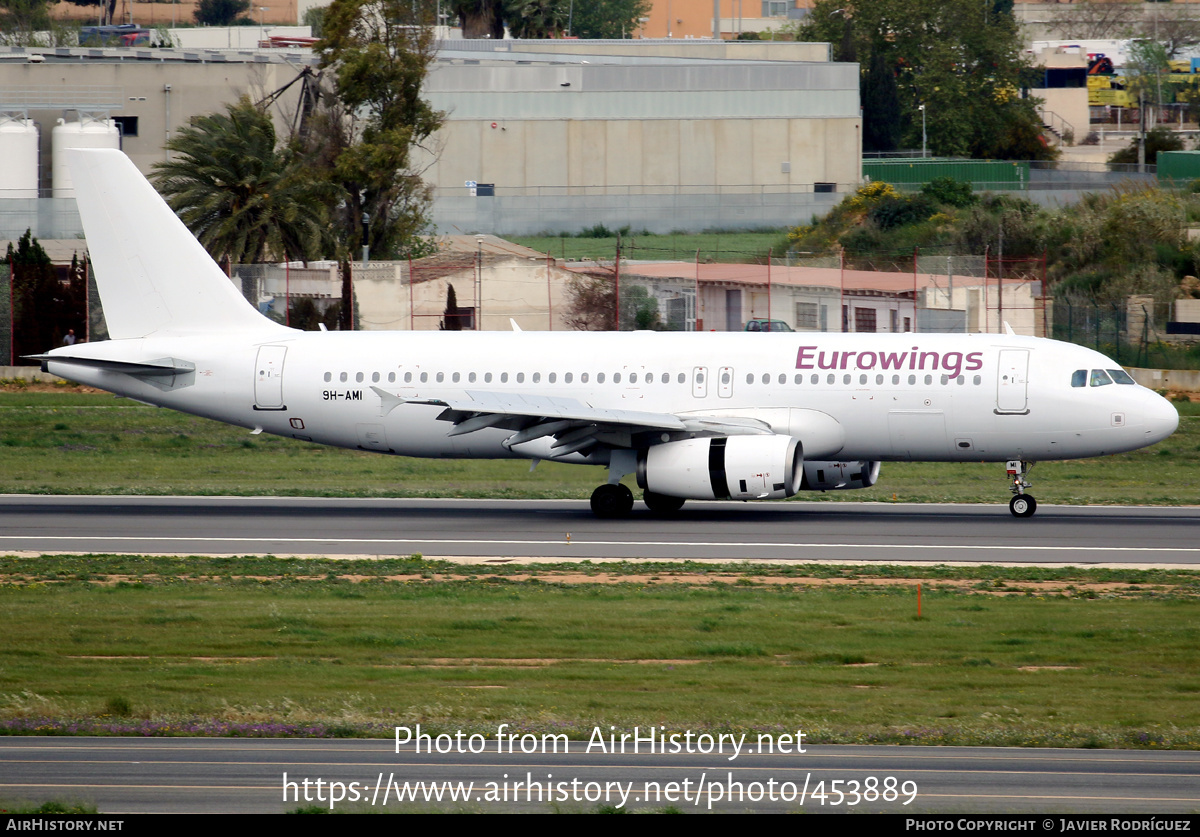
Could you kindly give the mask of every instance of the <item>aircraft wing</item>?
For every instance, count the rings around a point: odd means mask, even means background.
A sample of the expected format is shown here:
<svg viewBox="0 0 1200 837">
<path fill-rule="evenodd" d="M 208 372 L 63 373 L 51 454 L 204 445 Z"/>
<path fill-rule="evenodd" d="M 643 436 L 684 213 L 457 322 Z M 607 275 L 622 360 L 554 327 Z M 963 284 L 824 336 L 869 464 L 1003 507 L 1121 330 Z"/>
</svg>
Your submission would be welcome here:
<svg viewBox="0 0 1200 837">
<path fill-rule="evenodd" d="M 635 410 L 598 408 L 574 398 L 467 390 L 465 399 L 406 398 L 376 387 L 371 387 L 381 399 L 381 412 L 385 415 L 401 404 L 419 404 L 445 407 L 437 419 L 454 424 L 448 435 L 457 436 L 488 428 L 511 429 L 513 433 L 504 443 L 508 448 L 548 436 L 556 438 L 552 448 L 555 456 L 564 456 L 598 445 L 613 447 L 634 447 L 636 435 L 646 444 L 697 436 L 772 434 L 771 426 L 759 420 L 730 417 L 686 416 Z"/>
</svg>

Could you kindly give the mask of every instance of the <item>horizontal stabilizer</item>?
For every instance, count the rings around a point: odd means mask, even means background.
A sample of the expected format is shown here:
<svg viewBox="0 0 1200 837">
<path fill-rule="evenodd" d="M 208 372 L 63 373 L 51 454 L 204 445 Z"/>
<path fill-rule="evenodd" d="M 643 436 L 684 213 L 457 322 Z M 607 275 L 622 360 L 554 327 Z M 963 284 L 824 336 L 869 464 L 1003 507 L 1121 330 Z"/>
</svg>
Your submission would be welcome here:
<svg viewBox="0 0 1200 837">
<path fill-rule="evenodd" d="M 48 362 L 60 363 L 104 370 L 139 376 L 166 376 L 186 373 L 195 371 L 195 364 L 189 361 L 172 358 L 164 358 L 136 362 L 90 357 L 73 356 L 60 353 L 25 356 L 28 358 L 40 361 L 44 370 Z"/>
</svg>

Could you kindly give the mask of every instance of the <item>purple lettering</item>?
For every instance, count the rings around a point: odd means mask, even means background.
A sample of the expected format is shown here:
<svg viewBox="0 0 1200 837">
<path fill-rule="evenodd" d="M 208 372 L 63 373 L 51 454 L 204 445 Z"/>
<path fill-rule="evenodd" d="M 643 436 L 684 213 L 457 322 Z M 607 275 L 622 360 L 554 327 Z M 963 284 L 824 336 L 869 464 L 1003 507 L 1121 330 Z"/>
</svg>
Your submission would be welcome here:
<svg viewBox="0 0 1200 837">
<path fill-rule="evenodd" d="M 924 371 L 927 358 L 932 358 L 932 368 L 938 368 L 939 360 L 939 356 L 937 352 L 921 352 L 919 358 L 919 367 Z"/>
<path fill-rule="evenodd" d="M 844 370 L 847 366 L 850 357 L 857 354 L 857 352 L 843 352 L 842 355 L 841 365 L 840 368 Z"/>
<path fill-rule="evenodd" d="M 908 352 L 898 353 L 880 354 L 881 367 L 885 370 L 892 369 L 902 369 L 905 360 L 908 356 Z"/>
<path fill-rule="evenodd" d="M 858 368 L 863 370 L 875 368 L 878 356 L 876 352 L 870 351 L 860 352 L 858 357 L 857 364 Z M 869 355 L 869 362 L 867 359 Z"/>
<path fill-rule="evenodd" d="M 828 364 L 825 361 L 826 353 L 823 351 L 819 353 L 817 361 L 817 368 L 824 369 L 836 369 L 839 356 L 839 352 L 833 352 L 831 360 Z"/>
<path fill-rule="evenodd" d="M 797 369 L 812 369 L 813 352 L 817 348 L 814 346 L 801 346 L 798 351 L 796 366 Z"/>
<path fill-rule="evenodd" d="M 976 371 L 981 369 L 983 365 L 981 352 L 974 352 L 967 354 L 966 358 L 968 371 Z"/>
<path fill-rule="evenodd" d="M 956 378 L 961 374 L 963 357 L 962 352 L 947 352 L 942 357 L 942 367 L 948 374 L 952 378 Z"/>
<path fill-rule="evenodd" d="M 918 354 L 918 347 L 914 345 L 910 356 L 909 369 L 913 370 L 917 368 L 916 366 Z"/>
</svg>

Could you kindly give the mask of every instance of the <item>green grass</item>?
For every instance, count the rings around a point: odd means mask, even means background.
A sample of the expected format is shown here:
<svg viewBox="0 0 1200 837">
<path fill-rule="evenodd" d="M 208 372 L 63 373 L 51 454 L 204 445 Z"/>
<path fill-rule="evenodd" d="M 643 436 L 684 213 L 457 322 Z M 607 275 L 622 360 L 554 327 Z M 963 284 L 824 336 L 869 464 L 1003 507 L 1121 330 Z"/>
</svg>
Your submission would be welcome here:
<svg viewBox="0 0 1200 837">
<path fill-rule="evenodd" d="M 622 259 L 643 260 L 695 261 L 698 252 L 702 262 L 740 263 L 765 259 L 769 250 L 773 249 L 775 258 L 781 258 L 786 249 L 786 230 L 763 230 L 654 235 L 631 232 L 621 236 Z M 618 238 L 614 235 L 596 238 L 572 236 L 568 234 L 519 237 L 510 238 L 514 242 L 560 259 L 577 260 L 614 260 Z"/>
<path fill-rule="evenodd" d="M 603 469 L 542 462 L 532 473 L 526 461 L 420 460 L 336 449 L 268 435 L 250 436 L 245 430 L 104 395 L 0 392 L 0 493 L 73 494 L 305 495 L 351 497 L 586 498 L 605 477 Z M 1200 482 L 1194 478 L 1200 459 L 1200 404 L 1180 404 L 1185 417 L 1175 436 L 1146 450 L 1095 459 L 1041 463 L 1032 471 L 1033 492 L 1041 503 L 1200 504 Z M 884 463 L 879 484 L 868 490 L 819 493 L 803 491 L 794 501 L 972 502 L 997 503 L 1008 499 L 1002 463 Z"/>
<path fill-rule="evenodd" d="M 1118 585 L 1102 570 L 884 568 L 894 584 L 869 584 L 875 569 L 761 566 L 595 565 L 525 568 L 507 567 L 501 572 L 412 559 L 374 563 L 262 559 L 186 559 L 52 556 L 0 562 L 0 612 L 5 613 L 6 641 L 0 649 L 0 715 L 9 730 L 41 729 L 193 731 L 195 719 L 245 724 L 322 725 L 317 733 L 354 735 L 420 722 L 425 730 L 494 732 L 498 724 L 587 734 L 594 725 L 632 726 L 666 722 L 672 729 L 805 730 L 810 740 L 1051 745 L 1200 746 L 1198 573 L 1124 570 Z M 925 579 L 923 619 L 916 619 L 915 590 L 902 577 Z M 814 572 L 857 582 L 833 588 L 814 582 Z M 597 580 L 567 583 L 562 573 L 581 569 Z M 731 575 L 754 583 L 728 584 Z"/>
</svg>

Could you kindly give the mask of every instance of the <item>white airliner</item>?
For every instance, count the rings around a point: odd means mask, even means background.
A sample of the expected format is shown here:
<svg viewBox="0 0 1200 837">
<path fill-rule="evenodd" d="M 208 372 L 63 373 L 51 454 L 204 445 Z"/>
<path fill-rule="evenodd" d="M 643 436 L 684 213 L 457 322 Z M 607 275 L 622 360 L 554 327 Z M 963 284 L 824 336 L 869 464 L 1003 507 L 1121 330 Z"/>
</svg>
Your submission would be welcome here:
<svg viewBox="0 0 1200 837">
<path fill-rule="evenodd" d="M 1178 427 L 1178 413 L 1167 400 L 1135 383 L 1113 360 L 1081 346 L 1013 335 L 846 334 L 792 333 L 300 332 L 265 319 L 247 302 L 129 160 L 117 150 L 86 150 L 70 158 L 75 188 L 111 340 L 58 348 L 37 357 L 50 373 L 150 403 L 252 429 L 329 445 L 413 457 L 518 458 L 606 466 L 609 479 L 592 493 L 591 508 L 600 517 L 629 515 L 634 495 L 620 480 L 633 473 L 649 509 L 662 514 L 678 510 L 686 499 L 773 499 L 790 497 L 799 491 L 862 488 L 877 482 L 881 460 L 1005 461 L 1013 515 L 1028 518 L 1037 508 L 1025 475 L 1033 461 L 1090 457 L 1138 449 L 1166 438 Z"/>
</svg>

